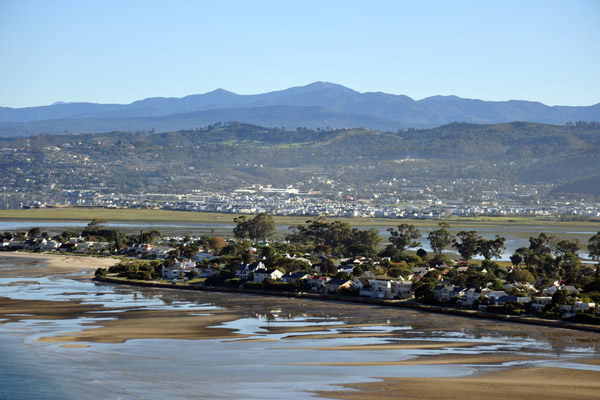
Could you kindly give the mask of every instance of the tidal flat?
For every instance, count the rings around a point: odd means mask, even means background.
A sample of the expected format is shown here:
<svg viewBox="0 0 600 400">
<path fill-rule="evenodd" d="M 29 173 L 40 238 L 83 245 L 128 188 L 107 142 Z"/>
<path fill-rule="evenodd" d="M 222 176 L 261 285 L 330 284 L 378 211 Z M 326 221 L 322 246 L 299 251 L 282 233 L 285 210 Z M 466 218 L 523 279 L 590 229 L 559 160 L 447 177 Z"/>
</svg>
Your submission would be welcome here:
<svg viewBox="0 0 600 400">
<path fill-rule="evenodd" d="M 92 282 L 88 274 L 109 259 L 77 257 L 67 258 L 8 254 L 0 255 L 0 348 L 4 356 L 0 368 L 7 377 L 0 389 L 0 398 L 32 399 L 37 398 L 117 399 L 208 398 L 222 399 L 341 398 L 450 398 L 460 392 L 464 399 L 479 397 L 525 399 L 552 398 L 559 384 L 565 384 L 571 398 L 596 398 L 600 390 L 600 334 L 434 314 L 418 311 L 338 302 L 210 292 L 197 292 L 109 285 Z"/>
</svg>

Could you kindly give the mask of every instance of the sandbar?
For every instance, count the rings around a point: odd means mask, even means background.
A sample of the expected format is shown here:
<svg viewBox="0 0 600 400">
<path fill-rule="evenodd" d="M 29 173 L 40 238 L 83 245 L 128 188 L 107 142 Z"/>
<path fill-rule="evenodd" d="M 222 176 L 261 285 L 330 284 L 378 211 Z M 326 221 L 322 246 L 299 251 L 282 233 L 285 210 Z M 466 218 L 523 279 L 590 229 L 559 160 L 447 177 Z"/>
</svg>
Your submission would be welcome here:
<svg viewBox="0 0 600 400">
<path fill-rule="evenodd" d="M 119 259 L 103 257 L 76 256 L 70 255 L 54 254 L 21 253 L 17 252 L 0 252 L 0 262 L 3 264 L 13 261 L 17 264 L 13 267 L 8 267 L 5 265 L 0 265 L 0 277 L 12 277 L 37 278 L 50 275 L 63 274 L 71 274 L 86 271 L 87 273 L 78 277 L 81 278 L 88 278 L 92 277 L 95 270 L 100 267 L 107 268 L 120 262 Z"/>
<path fill-rule="evenodd" d="M 472 347 L 491 344 L 492 343 L 474 342 L 414 342 L 410 341 L 405 343 L 397 344 L 381 344 L 363 345 L 341 346 L 320 347 L 298 348 L 292 348 L 296 349 L 325 350 L 332 351 L 344 351 L 348 350 L 355 351 L 366 351 L 389 350 L 413 350 L 436 349 L 463 347 Z"/>
<path fill-rule="evenodd" d="M 385 378 L 381 381 L 346 385 L 344 387 L 355 390 L 323 391 L 317 393 L 322 396 L 328 398 L 355 400 L 374 399 L 394 399 L 427 400 L 433 399 L 446 400 L 478 400 L 482 399 L 491 400 L 562 400 L 567 399 L 590 400 L 598 400 L 600 392 L 600 371 L 594 371 L 544 367 L 542 368 L 513 368 L 483 375 L 453 378 Z"/>
<path fill-rule="evenodd" d="M 302 363 L 293 365 L 309 365 L 332 366 L 398 366 L 421 365 L 453 365 L 458 364 L 462 365 L 466 364 L 473 365 L 488 365 L 501 364 L 509 362 L 523 361 L 540 360 L 539 357 L 508 355 L 502 355 L 482 354 L 478 355 L 468 354 L 455 354 L 451 355 L 423 356 L 408 360 L 394 361 L 351 362 L 337 362 L 315 363 Z"/>
</svg>

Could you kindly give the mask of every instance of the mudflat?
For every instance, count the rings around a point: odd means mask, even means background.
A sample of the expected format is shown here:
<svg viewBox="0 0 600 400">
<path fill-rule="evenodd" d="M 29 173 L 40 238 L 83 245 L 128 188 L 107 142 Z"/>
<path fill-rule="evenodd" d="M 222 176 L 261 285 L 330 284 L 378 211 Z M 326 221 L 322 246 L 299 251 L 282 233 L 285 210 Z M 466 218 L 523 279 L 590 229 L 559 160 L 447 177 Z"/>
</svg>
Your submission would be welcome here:
<svg viewBox="0 0 600 400">
<path fill-rule="evenodd" d="M 475 376 L 455 378 L 386 378 L 377 382 L 344 385 L 348 390 L 318 392 L 322 396 L 328 398 L 355 400 L 372 399 L 395 399 L 428 400 L 432 399 L 447 400 L 461 399 L 466 400 L 476 400 L 484 398 L 490 400 L 562 400 L 567 399 L 590 400 L 599 398 L 600 390 L 600 371 L 541 367 L 543 368 L 516 368 Z"/>
</svg>

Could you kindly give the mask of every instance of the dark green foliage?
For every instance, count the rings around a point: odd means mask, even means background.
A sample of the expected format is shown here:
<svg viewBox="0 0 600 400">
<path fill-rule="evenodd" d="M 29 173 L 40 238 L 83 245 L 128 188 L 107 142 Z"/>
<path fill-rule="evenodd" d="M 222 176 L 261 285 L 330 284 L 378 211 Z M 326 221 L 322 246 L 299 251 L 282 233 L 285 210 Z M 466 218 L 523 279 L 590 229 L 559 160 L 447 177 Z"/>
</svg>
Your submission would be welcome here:
<svg viewBox="0 0 600 400">
<path fill-rule="evenodd" d="M 578 313 L 572 317 L 566 318 L 565 317 L 565 321 L 584 324 L 596 325 L 600 325 L 600 317 L 593 315 L 585 313 Z"/>
<path fill-rule="evenodd" d="M 275 224 L 271 215 L 264 213 L 260 213 L 250 219 L 245 216 L 241 216 L 234 219 L 236 226 L 233 230 L 234 236 L 240 239 L 244 239 L 248 238 L 253 241 L 263 241 L 269 237 L 275 230 Z"/>
<path fill-rule="evenodd" d="M 494 240 L 489 240 L 479 237 L 476 242 L 477 244 L 477 253 L 483 256 L 485 260 L 489 260 L 492 258 L 500 258 L 502 251 L 506 248 L 504 244 L 506 238 L 496 235 Z"/>
<path fill-rule="evenodd" d="M 159 279 L 161 276 L 162 268 L 162 264 L 158 261 L 146 262 L 148 261 L 133 261 L 131 262 L 122 262 L 114 266 L 112 266 L 108 269 L 108 273 L 115 274 L 119 277 L 124 277 L 128 279 L 145 280 L 150 280 Z"/>
<path fill-rule="evenodd" d="M 333 253 L 350 255 L 363 253 L 363 255 L 375 255 L 377 246 L 381 240 L 378 231 L 374 228 L 366 230 L 360 230 L 356 228 L 352 228 L 349 223 L 345 222 L 337 221 L 328 222 L 325 217 L 321 216 L 308 221 L 304 224 L 289 227 L 293 231 L 287 236 L 287 240 L 297 245 L 308 244 L 315 248 L 319 246 L 327 246 Z"/>
<path fill-rule="evenodd" d="M 390 235 L 389 241 L 401 252 L 404 252 L 405 249 L 409 247 L 413 248 L 422 245 L 418 240 L 421 236 L 420 232 L 416 226 L 411 224 L 400 224 L 397 230 L 393 228 L 389 228 L 388 231 Z"/>
<path fill-rule="evenodd" d="M 452 246 L 457 249 L 459 253 L 464 260 L 469 260 L 477 253 L 478 247 L 478 237 L 476 231 L 459 231 L 456 235 L 456 239 L 452 240 Z"/>
<path fill-rule="evenodd" d="M 445 222 L 442 222 L 437 225 L 441 228 L 433 231 L 428 234 L 428 239 L 432 248 L 433 252 L 437 255 L 441 255 L 442 251 L 448 246 L 452 243 L 452 235 L 449 229 L 449 224 Z"/>
</svg>

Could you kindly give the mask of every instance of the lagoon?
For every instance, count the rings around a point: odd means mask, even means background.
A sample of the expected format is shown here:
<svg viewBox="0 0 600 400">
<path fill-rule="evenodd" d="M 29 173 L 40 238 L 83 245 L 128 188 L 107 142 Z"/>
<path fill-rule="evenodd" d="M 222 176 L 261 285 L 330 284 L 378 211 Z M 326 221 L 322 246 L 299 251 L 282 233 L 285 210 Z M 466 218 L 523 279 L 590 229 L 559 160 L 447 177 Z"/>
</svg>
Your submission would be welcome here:
<svg viewBox="0 0 600 400">
<path fill-rule="evenodd" d="M 441 315 L 379 306 L 239 294 L 169 290 L 99 284 L 84 278 L 81 273 L 35 276 L 35 260 L 28 260 L 21 274 L 18 261 L 0 256 L 0 351 L 0 376 L 6 377 L 0 389 L 0 398 L 35 399 L 43 398 L 112 399 L 182 399 L 203 398 L 226 399 L 292 399 L 315 398 L 315 391 L 336 389 L 339 384 L 377 381 L 377 377 L 457 377 L 516 368 L 560 367 L 600 374 L 600 366 L 580 363 L 588 358 L 600 359 L 600 338 L 599 334 Z M 451 364 L 423 362 L 436 359 L 455 360 Z M 49 305 L 60 313 L 48 314 L 43 305 Z"/>
</svg>

